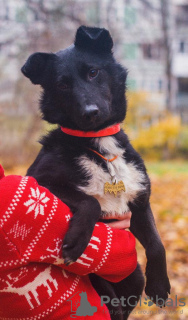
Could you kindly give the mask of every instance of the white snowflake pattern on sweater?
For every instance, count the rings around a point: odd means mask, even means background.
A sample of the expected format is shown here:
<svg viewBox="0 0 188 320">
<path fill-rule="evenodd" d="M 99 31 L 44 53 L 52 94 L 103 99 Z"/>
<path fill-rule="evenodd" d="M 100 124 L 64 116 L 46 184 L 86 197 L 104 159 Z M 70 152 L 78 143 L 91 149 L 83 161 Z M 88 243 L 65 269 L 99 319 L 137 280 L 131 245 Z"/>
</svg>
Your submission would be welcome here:
<svg viewBox="0 0 188 320">
<path fill-rule="evenodd" d="M 30 188 L 31 192 L 31 194 L 29 197 L 30 199 L 23 204 L 27 207 L 28 207 L 28 209 L 26 213 L 27 214 L 33 211 L 35 212 L 34 218 L 35 218 L 39 215 L 44 215 L 44 208 L 49 200 L 50 199 L 46 196 L 46 192 L 44 192 L 40 193 L 39 188 L 33 189 L 35 188 Z"/>
</svg>

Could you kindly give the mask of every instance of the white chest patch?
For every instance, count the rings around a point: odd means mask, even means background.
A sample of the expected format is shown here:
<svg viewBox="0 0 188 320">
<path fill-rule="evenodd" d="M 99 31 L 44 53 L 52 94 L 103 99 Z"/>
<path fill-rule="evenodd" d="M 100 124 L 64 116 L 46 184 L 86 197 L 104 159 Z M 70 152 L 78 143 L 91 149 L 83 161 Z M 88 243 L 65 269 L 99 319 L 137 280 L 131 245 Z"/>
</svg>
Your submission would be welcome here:
<svg viewBox="0 0 188 320">
<path fill-rule="evenodd" d="M 105 216 L 115 215 L 119 216 L 129 211 L 128 202 L 133 201 L 139 192 L 146 190 L 142 183 L 145 181 L 145 176 L 142 172 L 137 169 L 133 163 L 127 163 L 123 157 L 124 150 L 119 147 L 117 140 L 113 137 L 103 137 L 95 139 L 95 145 L 101 154 L 110 159 L 118 155 L 117 159 L 115 159 L 112 163 L 115 173 L 117 182 L 122 180 L 125 186 L 126 190 L 125 192 L 118 192 L 116 198 L 113 193 L 108 193 L 104 194 L 104 186 L 105 182 L 111 183 L 111 178 L 110 173 L 103 170 L 102 166 L 97 164 L 94 160 L 90 160 L 87 156 L 82 156 L 78 158 L 78 162 L 85 172 L 90 175 L 90 178 L 87 186 L 78 186 L 78 189 L 83 192 L 96 198 L 99 202 L 102 210 Z"/>
</svg>

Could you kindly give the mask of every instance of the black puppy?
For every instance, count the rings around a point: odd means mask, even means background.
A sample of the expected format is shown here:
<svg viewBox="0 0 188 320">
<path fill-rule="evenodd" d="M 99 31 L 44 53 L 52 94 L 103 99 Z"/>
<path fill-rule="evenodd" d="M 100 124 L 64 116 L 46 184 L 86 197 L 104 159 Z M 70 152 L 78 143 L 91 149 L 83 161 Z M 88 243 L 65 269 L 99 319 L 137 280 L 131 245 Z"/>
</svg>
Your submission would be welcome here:
<svg viewBox="0 0 188 320">
<path fill-rule="evenodd" d="M 90 239 L 95 223 L 103 216 L 112 217 L 120 215 L 131 210 L 132 216 L 130 229 L 146 250 L 147 261 L 146 274 L 147 279 L 145 293 L 156 301 L 156 297 L 167 299 L 170 288 L 166 267 L 165 251 L 156 228 L 149 201 L 150 193 L 150 182 L 143 161 L 137 152 L 132 147 L 127 136 L 122 130 L 118 132 L 118 124 L 124 120 L 126 113 L 125 84 L 127 73 L 123 67 L 116 62 L 112 54 L 113 40 L 106 29 L 82 27 L 77 30 L 74 45 L 55 54 L 51 53 L 36 53 L 30 56 L 22 69 L 23 74 L 35 84 L 41 84 L 43 91 L 40 103 L 40 108 L 44 119 L 51 123 L 55 123 L 62 127 L 55 130 L 42 139 L 42 148 L 37 158 L 29 169 L 27 174 L 36 178 L 39 183 L 47 188 L 67 204 L 72 210 L 74 214 L 64 241 L 63 256 L 67 264 L 76 260 L 82 254 Z M 143 289 L 144 279 L 139 266 L 134 273 L 121 282 L 114 284 L 92 275 L 91 280 L 98 293 L 107 295 L 127 298 L 132 295 L 136 297 L 129 303 L 133 306 L 119 306 L 119 316 L 111 311 L 113 319 L 126 319 L 136 303 Z M 100 156 L 114 160 L 111 162 L 107 161 Z M 109 309 L 114 308 L 109 305 Z M 106 129 L 105 133 L 101 130 Z"/>
</svg>

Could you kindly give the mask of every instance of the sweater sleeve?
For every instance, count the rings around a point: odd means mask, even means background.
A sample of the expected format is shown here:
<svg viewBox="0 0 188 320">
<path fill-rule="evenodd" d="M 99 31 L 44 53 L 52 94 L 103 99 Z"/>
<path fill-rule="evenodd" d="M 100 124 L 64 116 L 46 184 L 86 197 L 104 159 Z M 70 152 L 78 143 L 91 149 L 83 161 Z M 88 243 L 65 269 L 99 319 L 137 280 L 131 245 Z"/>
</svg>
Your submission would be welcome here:
<svg viewBox="0 0 188 320">
<path fill-rule="evenodd" d="M 137 261 L 135 246 L 135 238 L 129 231 L 113 229 L 103 223 L 97 223 L 95 227 L 89 244 L 84 252 L 78 260 L 71 265 L 67 266 L 63 263 L 62 254 L 62 241 L 68 229 L 70 220 L 72 216 L 70 209 L 56 197 L 52 194 L 46 188 L 39 186 L 35 179 L 31 177 L 8 176 L 0 179 L 0 225 L 1 229 L 0 233 L 2 238 L 6 238 L 6 244 L 2 249 L 1 257 L 6 257 L 8 261 L 2 261 L 1 266 L 5 268 L 12 265 L 25 265 L 31 262 L 48 263 L 56 265 L 70 272 L 81 275 L 85 275 L 91 273 L 95 273 L 110 281 L 115 282 L 119 281 L 126 277 L 133 272 L 136 267 Z M 14 256 L 12 250 L 17 251 Z M 6 251 L 6 255 L 2 253 Z"/>
</svg>

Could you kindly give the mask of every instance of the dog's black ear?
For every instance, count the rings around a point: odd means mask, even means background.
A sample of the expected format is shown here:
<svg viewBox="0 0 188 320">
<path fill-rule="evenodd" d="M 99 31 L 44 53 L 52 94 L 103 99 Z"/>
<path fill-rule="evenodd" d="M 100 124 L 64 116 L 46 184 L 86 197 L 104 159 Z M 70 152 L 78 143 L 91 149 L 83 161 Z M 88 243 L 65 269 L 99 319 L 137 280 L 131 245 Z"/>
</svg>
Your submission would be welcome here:
<svg viewBox="0 0 188 320">
<path fill-rule="evenodd" d="M 80 27 L 79 27 L 76 33 L 75 42 L 74 41 L 75 46 L 83 49 L 90 50 L 96 53 L 111 53 L 111 52 L 113 45 L 113 41 L 110 35 L 109 31 L 103 28 L 99 28 L 82 26 Z"/>
<path fill-rule="evenodd" d="M 26 62 L 21 69 L 22 73 L 28 78 L 30 79 L 33 84 L 42 84 L 45 77 L 46 71 L 47 69 L 54 60 L 56 56 L 52 53 L 44 53 L 38 52 L 33 54 L 27 59 L 27 61 Z"/>
</svg>

